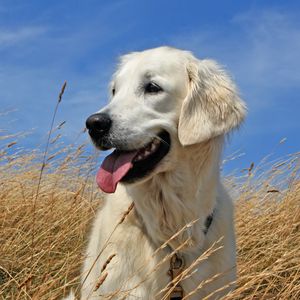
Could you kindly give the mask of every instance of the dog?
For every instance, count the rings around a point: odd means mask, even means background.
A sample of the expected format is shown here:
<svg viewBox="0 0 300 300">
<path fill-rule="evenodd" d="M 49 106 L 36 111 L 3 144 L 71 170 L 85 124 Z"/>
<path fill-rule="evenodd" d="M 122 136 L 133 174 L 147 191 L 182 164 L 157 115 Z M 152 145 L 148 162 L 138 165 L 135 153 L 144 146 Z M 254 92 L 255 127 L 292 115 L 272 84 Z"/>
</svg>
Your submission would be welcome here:
<svg viewBox="0 0 300 300">
<path fill-rule="evenodd" d="M 96 217 L 91 231 L 82 273 L 81 290 L 81 299 L 181 299 L 188 294 L 188 299 L 219 299 L 233 289 L 236 278 L 236 250 L 233 217 L 233 205 L 220 180 L 220 158 L 226 135 L 241 124 L 246 114 L 246 106 L 239 96 L 236 87 L 226 72 L 214 60 L 198 59 L 190 52 L 169 47 L 161 47 L 139 52 L 134 52 L 121 57 L 119 66 L 111 82 L 109 104 L 87 119 L 86 126 L 93 142 L 99 150 L 115 150 L 105 158 L 96 176 L 99 187 L 108 195 Z M 169 265 L 174 256 L 184 267 L 177 275 L 189 269 L 188 275 L 171 284 L 173 269 Z M 200 262 L 192 265 L 204 255 Z M 166 287 L 174 290 L 168 293 Z"/>
</svg>

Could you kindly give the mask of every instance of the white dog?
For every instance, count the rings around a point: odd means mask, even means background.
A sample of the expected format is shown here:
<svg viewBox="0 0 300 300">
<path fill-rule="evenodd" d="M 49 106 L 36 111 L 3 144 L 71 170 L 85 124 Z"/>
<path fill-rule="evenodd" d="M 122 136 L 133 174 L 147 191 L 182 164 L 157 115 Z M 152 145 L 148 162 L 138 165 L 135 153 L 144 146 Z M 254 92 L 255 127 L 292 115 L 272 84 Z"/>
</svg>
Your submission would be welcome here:
<svg viewBox="0 0 300 300">
<path fill-rule="evenodd" d="M 200 299 L 211 294 L 208 299 L 216 299 L 227 293 L 233 288 L 236 275 L 236 254 L 232 202 L 220 181 L 220 158 L 225 135 L 240 124 L 244 118 L 246 109 L 228 75 L 213 60 L 198 60 L 189 52 L 167 47 L 162 47 L 124 55 L 111 83 L 111 98 L 107 106 L 88 118 L 86 126 L 96 147 L 103 150 L 114 149 L 113 153 L 106 157 L 97 175 L 97 183 L 104 192 L 110 193 L 96 218 L 91 232 L 82 274 L 81 299 L 182 299 L 184 295 L 191 299 Z M 197 259 L 218 241 L 219 249 L 197 263 Z M 174 259 L 184 265 L 177 273 L 170 263 Z M 169 284 L 177 275 L 182 276 L 185 269 L 190 272 L 177 283 Z M 119 225 L 121 217 L 133 202 L 134 207 Z M 161 292 L 168 284 L 175 289 L 172 293 Z M 165 243 L 165 247 L 155 251 Z"/>
</svg>

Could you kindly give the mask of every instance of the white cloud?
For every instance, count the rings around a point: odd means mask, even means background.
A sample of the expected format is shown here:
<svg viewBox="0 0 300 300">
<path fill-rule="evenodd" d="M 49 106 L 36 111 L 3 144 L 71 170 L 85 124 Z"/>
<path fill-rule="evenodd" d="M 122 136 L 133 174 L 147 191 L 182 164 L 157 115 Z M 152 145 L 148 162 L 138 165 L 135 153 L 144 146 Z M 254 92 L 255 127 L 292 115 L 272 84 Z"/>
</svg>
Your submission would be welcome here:
<svg viewBox="0 0 300 300">
<path fill-rule="evenodd" d="M 248 75 L 250 70 L 250 78 L 256 82 L 260 82 L 260 85 L 284 87 L 296 86 L 300 84 L 300 27 L 299 16 L 273 10 L 260 12 L 254 11 L 239 15 L 233 19 L 233 23 L 241 27 L 244 37 L 241 37 L 241 42 L 245 42 L 243 49 L 242 59 L 244 57 L 243 65 L 243 69 L 247 71 Z"/>
<path fill-rule="evenodd" d="M 36 27 L 31 26 L 27 27 L 22 27 L 17 29 L 11 30 L 13 29 L 8 29 L 0 28 L 0 49 L 6 47 L 15 45 L 24 42 L 26 42 L 38 37 L 44 33 L 45 33 L 46 29 L 43 27 Z"/>
<path fill-rule="evenodd" d="M 215 59 L 226 66 L 234 76 L 239 85 L 247 94 L 251 99 L 252 103 L 255 108 L 259 108 L 269 106 L 275 93 L 281 89 L 290 89 L 300 87 L 300 25 L 299 16 L 289 13 L 272 10 L 266 10 L 264 11 L 252 11 L 234 16 L 228 26 L 217 30 L 195 32 L 189 35 L 180 35 L 171 39 L 171 43 L 176 46 L 189 49 L 195 52 L 198 57 L 210 57 Z"/>
</svg>

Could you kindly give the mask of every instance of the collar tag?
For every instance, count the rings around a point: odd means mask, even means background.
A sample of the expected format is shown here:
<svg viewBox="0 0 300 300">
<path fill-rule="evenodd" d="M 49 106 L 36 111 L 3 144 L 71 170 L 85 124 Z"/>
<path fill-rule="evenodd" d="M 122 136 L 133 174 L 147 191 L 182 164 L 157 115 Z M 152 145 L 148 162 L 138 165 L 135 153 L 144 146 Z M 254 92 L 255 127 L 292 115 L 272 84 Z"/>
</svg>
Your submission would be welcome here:
<svg viewBox="0 0 300 300">
<path fill-rule="evenodd" d="M 171 282 L 175 279 L 182 273 L 184 266 L 184 261 L 183 256 L 182 256 L 177 253 L 176 253 L 171 257 L 170 264 L 169 274 L 171 277 Z M 180 284 L 180 282 L 176 283 L 178 284 L 171 284 L 171 287 L 172 291 L 169 296 L 168 300 L 179 300 L 183 299 L 184 295 L 184 293 L 183 289 Z"/>
</svg>

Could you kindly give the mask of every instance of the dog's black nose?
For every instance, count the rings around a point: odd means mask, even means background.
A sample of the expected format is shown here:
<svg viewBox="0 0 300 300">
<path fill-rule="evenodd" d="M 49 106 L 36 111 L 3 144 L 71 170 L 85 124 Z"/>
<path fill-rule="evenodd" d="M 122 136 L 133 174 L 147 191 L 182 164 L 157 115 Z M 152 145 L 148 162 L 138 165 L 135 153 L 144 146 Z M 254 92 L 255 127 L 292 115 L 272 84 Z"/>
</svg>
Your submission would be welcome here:
<svg viewBox="0 0 300 300">
<path fill-rule="evenodd" d="M 98 113 L 90 116 L 86 121 L 86 128 L 90 131 L 88 132 L 92 135 L 93 133 L 97 135 L 103 135 L 107 133 L 111 127 L 112 123 L 112 121 L 109 115 L 105 113 Z"/>
</svg>

